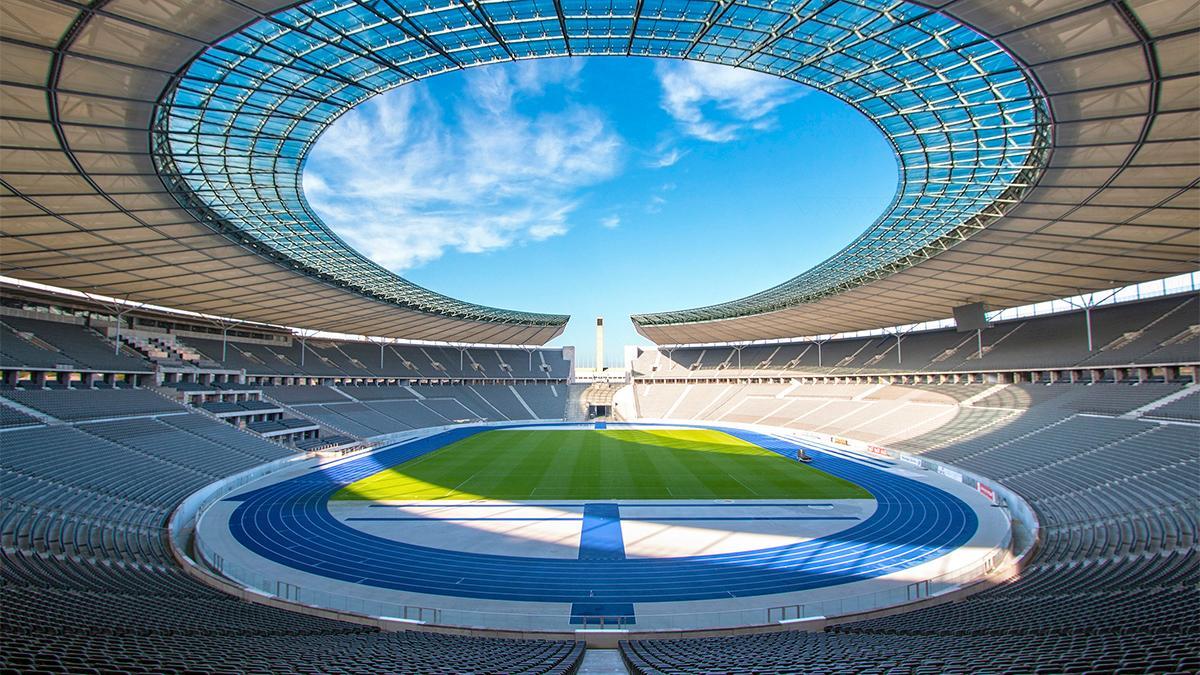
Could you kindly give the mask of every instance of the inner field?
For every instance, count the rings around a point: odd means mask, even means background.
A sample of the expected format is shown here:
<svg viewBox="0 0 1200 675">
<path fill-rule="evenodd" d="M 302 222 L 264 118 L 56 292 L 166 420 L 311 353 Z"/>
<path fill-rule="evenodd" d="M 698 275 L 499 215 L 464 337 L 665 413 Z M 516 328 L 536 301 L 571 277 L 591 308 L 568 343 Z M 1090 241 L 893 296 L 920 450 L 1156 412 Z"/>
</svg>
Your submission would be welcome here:
<svg viewBox="0 0 1200 675">
<path fill-rule="evenodd" d="M 498 430 L 477 434 L 405 463 L 391 467 L 349 485 L 334 495 L 333 500 L 490 500 L 807 499 L 871 499 L 870 493 L 853 483 L 720 432 L 702 429 L 645 430 L 627 429 L 589 430 Z"/>
</svg>

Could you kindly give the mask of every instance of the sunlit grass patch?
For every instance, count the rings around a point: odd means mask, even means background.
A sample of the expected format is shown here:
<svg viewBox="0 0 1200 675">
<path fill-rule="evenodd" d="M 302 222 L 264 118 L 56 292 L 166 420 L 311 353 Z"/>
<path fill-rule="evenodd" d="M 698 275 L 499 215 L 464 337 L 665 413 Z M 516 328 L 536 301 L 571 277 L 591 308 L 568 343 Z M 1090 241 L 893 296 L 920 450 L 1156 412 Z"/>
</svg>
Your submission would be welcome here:
<svg viewBox="0 0 1200 675">
<path fill-rule="evenodd" d="M 511 430 L 484 432 L 353 483 L 333 496 L 339 500 L 461 500 L 484 499 L 506 500 L 673 499 L 820 499 L 871 498 L 869 493 L 852 483 L 718 431 L 699 429 L 659 430 Z"/>
</svg>

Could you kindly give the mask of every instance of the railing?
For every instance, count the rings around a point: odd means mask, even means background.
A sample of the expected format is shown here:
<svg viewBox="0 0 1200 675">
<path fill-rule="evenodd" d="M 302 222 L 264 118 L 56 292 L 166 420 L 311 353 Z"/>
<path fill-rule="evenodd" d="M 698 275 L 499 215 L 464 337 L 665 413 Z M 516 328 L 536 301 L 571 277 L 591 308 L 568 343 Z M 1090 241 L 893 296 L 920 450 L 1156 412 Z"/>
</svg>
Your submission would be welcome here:
<svg viewBox="0 0 1200 675">
<path fill-rule="evenodd" d="M 615 615 L 611 616 L 582 616 L 578 617 L 579 625 L 581 626 L 580 630 L 625 630 L 635 622 L 635 617 L 626 615 Z"/>
<path fill-rule="evenodd" d="M 264 572 L 264 568 L 248 566 L 221 556 L 201 536 L 195 539 L 196 550 L 207 565 L 240 585 L 270 596 L 304 605 L 368 616 L 461 627 L 543 631 L 659 629 L 716 629 L 820 619 L 861 613 L 902 605 L 952 592 L 976 582 L 995 569 L 1008 554 L 1011 540 L 1010 534 L 996 547 L 957 569 L 914 582 L 898 583 L 877 591 L 817 599 L 800 603 L 708 612 L 675 612 L 653 613 L 653 603 L 641 604 L 635 616 L 576 616 L 574 624 L 569 610 L 556 613 L 519 613 L 508 611 L 485 611 L 447 607 L 433 608 L 386 600 L 389 592 L 375 590 L 372 598 L 350 595 L 355 591 L 331 592 L 304 585 L 300 575 L 284 580 Z M 478 606 L 486 602 L 463 597 L 464 605 Z"/>
<path fill-rule="evenodd" d="M 776 623 L 800 620 L 802 618 L 809 616 L 805 613 L 804 604 L 794 604 L 767 608 L 767 623 Z"/>
</svg>

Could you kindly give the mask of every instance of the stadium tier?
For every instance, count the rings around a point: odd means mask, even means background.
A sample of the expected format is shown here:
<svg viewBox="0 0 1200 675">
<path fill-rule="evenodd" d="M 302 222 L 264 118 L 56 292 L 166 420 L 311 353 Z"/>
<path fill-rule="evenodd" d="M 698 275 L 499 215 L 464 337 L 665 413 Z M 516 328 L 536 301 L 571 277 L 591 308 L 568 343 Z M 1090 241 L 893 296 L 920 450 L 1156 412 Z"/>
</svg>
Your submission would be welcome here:
<svg viewBox="0 0 1200 675">
<path fill-rule="evenodd" d="M 1197 140 L 1200 123 L 1200 8 L 1187 0 L 906 0 L 575 2 L 344 0 L 2 0 L 0 17 L 0 673 L 401 673 L 415 675 L 610 672 L 665 674 L 1200 673 L 1200 215 Z M 576 368 L 575 347 L 545 347 L 564 333 L 569 316 L 480 305 L 423 288 L 379 263 L 451 244 L 420 241 L 421 200 L 384 195 L 405 207 L 386 246 L 325 225 L 303 187 L 311 149 L 334 122 L 376 96 L 438 75 L 526 60 L 509 84 L 557 100 L 535 66 L 567 57 L 606 55 L 705 61 L 720 78 L 682 88 L 657 71 L 663 109 L 680 127 L 658 138 L 691 143 L 723 113 L 738 144 L 707 143 L 713 159 L 776 125 L 774 90 L 730 77 L 737 66 L 777 86 L 814 88 L 865 120 L 896 158 L 896 190 L 887 204 L 808 270 L 761 270 L 785 281 L 745 297 L 689 309 L 632 314 L 632 329 L 657 346 L 628 348 L 626 368 Z M 677 190 L 690 239 L 816 254 L 798 219 L 794 237 L 742 231 L 755 211 L 717 218 Z M 582 200 L 575 184 L 532 185 L 530 203 L 579 228 L 592 201 L 634 223 L 633 183 L 603 172 L 605 200 Z M 542 235 L 497 209 L 524 192 L 504 189 L 461 206 L 489 210 L 479 222 L 449 214 L 481 242 L 496 223 L 515 244 Z M 694 262 L 669 242 L 602 253 L 652 264 L 672 255 L 701 271 L 730 265 L 727 251 Z M 455 134 L 433 134 L 451 165 L 497 165 L 489 117 L 466 133 L 490 137 L 484 155 L 458 159 Z M 603 273 L 551 278 L 556 291 L 609 296 Z M 646 278 L 636 285 L 670 301 L 684 281 Z M 363 215 L 347 189 L 328 189 L 351 219 Z M 555 135 L 551 154 L 579 154 L 570 131 Z M 498 246 L 498 275 L 523 272 Z M 404 171 L 416 188 L 446 172 Z M 587 667 L 595 648 L 622 665 Z M 732 182 L 720 185 L 735 201 L 752 199 Z M 496 185 L 529 179 L 505 167 Z"/>
<path fill-rule="evenodd" d="M 17 384 L 19 372 L 42 383 L 92 386 L 92 382 L 136 382 L 135 374 L 161 372 L 163 381 L 191 383 L 290 383 L 299 378 L 334 381 L 461 380 L 522 382 L 535 381 L 566 381 L 572 368 L 561 349 L 517 349 L 501 347 L 452 347 L 305 339 L 286 333 L 262 333 L 256 340 L 199 337 L 195 330 L 201 326 L 175 320 L 171 333 L 152 325 L 165 322 L 167 315 L 147 313 L 147 318 L 123 319 L 119 330 L 109 321 L 86 322 L 82 308 L 78 315 L 41 313 L 43 318 L 30 318 L 38 313 L 22 308 L 24 316 L 0 315 L 3 344 L 0 361 L 8 385 Z M 29 302 L 21 306 L 48 309 L 47 305 Z M 78 377 L 87 372 L 87 381 Z"/>
<path fill-rule="evenodd" d="M 1200 301 L 1193 293 L 1095 308 L 1090 312 L 1092 350 L 1088 345 L 1088 319 L 1082 311 L 999 322 L 978 334 L 950 329 L 868 337 L 731 346 L 641 348 L 630 369 L 638 381 L 678 381 L 741 378 L 839 378 L 904 377 L 926 381 L 981 381 L 994 373 L 1010 380 L 1070 378 L 1101 381 L 1193 378 L 1192 370 L 1200 363 Z M 65 323 L 60 315 L 51 320 L 4 316 L 0 328 L 20 326 L 19 336 L 5 340 L 0 360 L 6 384 L 12 386 L 24 379 L 34 386 L 120 386 L 157 379 L 184 389 L 211 383 L 225 388 L 263 384 L 391 384 L 470 381 L 488 385 L 568 381 L 573 367 L 562 349 L 527 349 L 430 346 L 305 339 L 289 334 L 262 334 L 272 339 L 205 338 L 178 326 L 173 333 L 150 333 L 136 320 L 118 332 L 109 325 Z M 68 354 L 88 355 L 97 366 Z"/>
<path fill-rule="evenodd" d="M 1159 407 L 1130 418 L 1130 412 L 1181 393 L 1195 411 L 1195 388 L 1172 385 L 1014 385 L 936 386 L 808 385 L 771 390 L 752 384 L 731 395 L 719 384 L 638 386 L 641 409 L 661 410 L 676 405 L 683 389 L 691 386 L 691 403 L 674 411 L 704 411 L 710 401 L 722 400 L 715 412 L 737 409 L 754 396 L 767 396 L 772 403 L 807 400 L 806 415 L 766 418 L 765 423 L 817 430 L 836 436 L 857 437 L 947 462 L 996 479 L 1028 499 L 1043 524 L 1039 550 L 1018 577 L 965 599 L 894 616 L 832 625 L 825 634 L 794 632 L 724 638 L 628 641 L 621 650 L 633 673 L 784 672 L 1031 672 L 1190 672 L 1200 666 L 1200 636 L 1194 619 L 1200 604 L 1200 520 L 1200 427 L 1149 422 Z M 940 407 L 948 419 L 936 429 L 910 428 L 911 420 L 936 416 Z M 892 415 L 910 422 L 886 428 L 892 435 L 878 439 L 880 420 Z"/>
<path fill-rule="evenodd" d="M 941 331 L 904 337 L 905 363 L 889 367 L 894 337 L 825 341 L 818 363 L 811 342 L 742 348 L 743 371 L 736 372 L 736 351 L 727 347 L 642 352 L 628 386 L 568 384 L 571 369 L 561 350 L 398 345 L 380 345 L 279 335 L 222 340 L 148 331 L 133 321 L 119 338 L 109 326 L 24 316 L 3 326 L 18 333 L 26 359 L 14 368 L 13 351 L 0 351 L 9 378 L 0 394 L 0 492 L 3 496 L 4 668 L 69 671 L 87 666 L 127 672 L 168 672 L 173 669 L 372 672 L 399 664 L 413 672 L 511 671 L 568 672 L 583 659 L 583 642 L 457 636 L 415 631 L 397 633 L 238 600 L 191 578 L 174 560 L 164 527 L 171 510 L 190 494 L 228 475 L 305 452 L 350 449 L 465 423 L 584 419 L 589 404 L 611 405 L 618 418 L 763 425 L 862 441 L 941 461 L 992 479 L 1024 496 L 1042 522 L 1038 548 L 1015 578 L 956 601 L 880 618 L 829 623 L 822 633 L 800 631 L 698 639 L 635 639 L 619 645 L 630 672 L 777 672 L 905 668 L 940 672 L 967 671 L 981 652 L 998 671 L 1020 672 L 1031 659 L 1052 672 L 1087 669 L 1159 672 L 1192 668 L 1200 570 L 1200 496 L 1196 385 L 1192 384 L 1196 297 L 1188 294 L 1092 310 L 1096 351 L 1088 355 L 1079 315 L 1056 315 L 1002 323 L 983 331 L 984 358 L 969 358 L 975 335 Z M 92 367 L 115 352 L 126 369 Z M 929 372 L 972 377 L 921 377 Z"/>
<path fill-rule="evenodd" d="M 653 380 L 756 377 L 761 378 L 802 376 L 823 377 L 901 374 L 964 377 L 969 373 L 1007 373 L 1020 375 L 1057 370 L 1095 371 L 1100 378 L 1138 377 L 1135 372 L 1114 374 L 1113 369 L 1134 366 L 1196 364 L 1200 359 L 1200 300 L 1194 293 L 1158 299 L 1098 307 L 1090 311 L 1091 345 L 1089 349 L 1088 318 L 1082 311 L 998 322 L 978 334 L 950 329 L 846 339 L 812 340 L 738 346 L 644 348 L 632 364 L 634 378 Z"/>
<path fill-rule="evenodd" d="M 188 409 L 151 391 L 6 391 L 0 402 L 31 406 L 47 416 L 40 419 L 6 407 L 23 426 L 5 430 L 0 439 L 0 491 L 4 609 L 0 625 L 0 669 L 34 672 L 339 672 L 355 673 L 570 672 L 582 657 L 582 643 L 445 636 L 418 632 L 384 633 L 375 628 L 314 617 L 237 600 L 196 581 L 179 569 L 168 549 L 165 529 L 170 511 L 189 494 L 221 477 L 294 455 L 294 451 Z M 106 420 L 69 423 L 99 417 Z"/>
<path fill-rule="evenodd" d="M 982 652 L 997 671 L 1019 671 L 1032 659 L 1055 672 L 1080 668 L 1164 672 L 1194 667 L 1196 583 L 1200 569 L 1195 512 L 1200 503 L 1200 427 L 1154 423 L 1155 401 L 1188 401 L 1195 388 L 1176 384 L 1012 385 L 747 384 L 636 384 L 635 393 L 642 411 L 667 411 L 679 419 L 728 419 L 757 399 L 811 411 L 793 420 L 783 411 L 766 422 L 855 437 L 875 428 L 894 432 L 887 444 L 995 477 L 1027 498 L 1043 523 L 1041 546 L 1019 577 L 962 600 L 900 615 L 834 625 L 824 633 L 795 632 L 693 640 L 635 640 L 621 646 L 632 672 L 788 672 L 840 668 L 859 673 L 901 664 L 915 671 L 967 671 Z M 7 403 L 30 407 L 45 415 L 36 425 L 1 432 L 4 501 L 5 668 L 66 668 L 88 664 L 133 672 L 188 667 L 298 672 L 307 667 L 369 673 L 387 661 L 421 672 L 454 672 L 535 663 L 545 672 L 567 672 L 582 654 L 578 643 L 379 633 L 376 629 L 245 603 L 207 588 L 177 569 L 164 541 L 164 521 L 174 504 L 208 482 L 291 452 L 145 390 L 3 392 Z M 395 417 L 398 406 L 429 403 L 438 389 L 462 395 L 473 386 L 377 387 L 275 387 L 298 410 L 321 408 L 374 433 L 399 427 L 379 419 L 446 422 L 445 418 Z M 943 424 L 888 427 L 886 417 L 913 419 L 917 411 Z M 436 658 L 446 648 L 467 656 L 460 662 Z M 103 405 L 74 403 L 80 395 L 104 400 Z M 476 392 L 478 406 L 497 391 Z"/>
</svg>

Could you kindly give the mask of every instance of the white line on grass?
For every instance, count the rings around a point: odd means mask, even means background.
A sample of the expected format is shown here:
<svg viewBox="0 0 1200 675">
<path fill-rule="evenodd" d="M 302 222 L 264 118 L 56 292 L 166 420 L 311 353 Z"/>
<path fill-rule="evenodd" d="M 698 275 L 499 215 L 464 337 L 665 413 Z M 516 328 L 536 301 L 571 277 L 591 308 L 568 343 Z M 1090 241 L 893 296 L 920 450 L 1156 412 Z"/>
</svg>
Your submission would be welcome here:
<svg viewBox="0 0 1200 675">
<path fill-rule="evenodd" d="M 757 496 L 763 496 L 758 492 L 738 479 L 733 473 L 727 472 L 725 473 L 736 482 L 737 482 L 752 493 Z"/>
</svg>

